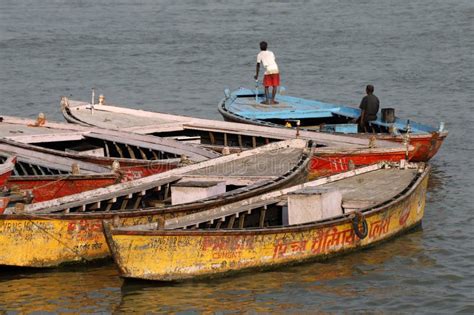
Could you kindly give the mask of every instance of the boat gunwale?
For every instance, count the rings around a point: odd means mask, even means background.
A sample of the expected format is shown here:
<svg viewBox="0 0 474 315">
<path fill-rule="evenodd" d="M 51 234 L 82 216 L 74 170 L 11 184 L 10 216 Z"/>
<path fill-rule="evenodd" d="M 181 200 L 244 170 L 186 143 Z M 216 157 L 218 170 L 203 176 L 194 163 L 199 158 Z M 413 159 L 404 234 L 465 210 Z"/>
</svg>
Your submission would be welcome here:
<svg viewBox="0 0 474 315">
<path fill-rule="evenodd" d="M 54 149 L 38 146 L 34 144 L 17 141 L 13 139 L 9 138 L 10 139 L 4 138 L 5 139 L 0 139 L 0 143 L 27 150 L 29 150 L 46 154 L 56 155 L 61 157 L 66 158 L 83 161 L 87 161 L 89 160 L 99 162 L 99 161 L 104 162 L 111 164 L 111 162 L 116 161 L 123 164 L 132 164 L 135 166 L 160 165 L 174 165 L 179 164 L 180 158 L 174 158 L 154 160 L 135 159 L 131 158 L 112 157 L 100 156 L 88 155 L 84 155 L 62 151 Z M 100 166 L 101 164 L 97 164 Z M 88 162 L 91 163 L 95 162 Z"/>
<path fill-rule="evenodd" d="M 333 148 L 336 152 L 342 148 L 353 149 L 364 149 L 368 147 L 368 144 L 351 142 L 356 140 L 360 141 L 366 139 L 363 139 L 345 134 L 339 134 L 323 133 L 302 129 L 301 134 L 299 138 L 307 140 L 312 140 L 329 148 Z M 96 110 L 110 113 L 125 114 L 131 112 L 138 117 L 142 117 L 144 113 L 151 113 L 156 115 L 163 116 L 177 124 L 180 124 L 184 126 L 200 128 L 202 124 L 213 120 L 192 117 L 184 115 L 180 115 L 149 111 L 118 106 L 111 104 L 102 107 L 97 107 Z M 282 137 L 281 132 L 279 135 L 277 131 L 289 129 L 279 125 L 261 125 L 254 123 L 250 123 L 246 121 L 229 121 L 237 125 L 241 125 L 243 131 L 247 131 L 245 125 L 252 125 L 261 128 L 267 128 L 267 130 L 257 130 L 263 132 L 268 132 L 271 128 L 277 133 L 270 136 L 274 138 Z M 379 145 L 382 141 L 382 145 L 375 149 L 380 150 L 387 150 L 387 152 L 398 152 L 407 148 L 393 142 L 394 141 L 379 140 Z M 74 105 L 70 104 L 68 108 L 85 108 L 91 105 L 86 102 L 70 100 Z M 118 130 L 124 130 L 136 128 L 137 127 L 127 127 Z M 91 123 L 87 125 L 97 127 Z M 225 123 L 221 121 L 215 121 L 219 123 Z M 284 134 L 283 137 L 290 138 Z M 63 109 L 63 115 L 66 113 Z M 306 135 L 304 133 L 312 133 Z M 323 137 L 331 137 L 328 139 Z M 221 102 L 225 101 L 224 98 Z M 229 130 L 233 130 L 231 127 Z"/>
<path fill-rule="evenodd" d="M 0 157 L 6 158 L 12 155 L 16 156 L 17 164 L 22 163 L 33 164 L 39 166 L 66 172 L 71 172 L 71 167 L 73 163 L 77 163 L 81 170 L 81 174 L 84 175 L 107 174 L 112 172 L 111 168 L 104 165 L 101 165 L 77 159 L 54 155 L 50 153 L 34 151 L 24 148 L 17 147 L 13 145 L 4 143 L 2 139 L 0 139 Z M 14 150 L 16 149 L 22 150 L 23 151 Z M 29 152 L 32 155 L 28 155 Z M 16 174 L 11 176 L 17 176 Z"/>
<path fill-rule="evenodd" d="M 16 155 L 6 153 L 8 154 L 4 154 L 7 156 L 6 160 L 2 163 L 0 163 L 0 175 L 3 175 L 14 170 L 15 166 L 16 163 L 18 159 Z"/>
<path fill-rule="evenodd" d="M 76 174 L 69 173 L 71 174 L 67 174 L 33 175 L 12 175 L 10 178 L 13 180 L 29 181 L 33 181 L 60 180 L 58 179 L 65 180 L 83 180 L 106 179 L 111 178 L 120 179 L 121 175 L 117 173 L 113 172 L 108 173 Z"/>
</svg>

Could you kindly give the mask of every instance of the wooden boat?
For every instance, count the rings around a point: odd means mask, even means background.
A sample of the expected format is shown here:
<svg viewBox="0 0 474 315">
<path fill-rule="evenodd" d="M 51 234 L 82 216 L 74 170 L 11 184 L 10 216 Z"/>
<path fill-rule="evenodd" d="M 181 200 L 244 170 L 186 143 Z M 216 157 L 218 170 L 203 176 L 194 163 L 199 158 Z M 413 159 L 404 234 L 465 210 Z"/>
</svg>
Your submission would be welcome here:
<svg viewBox="0 0 474 315">
<path fill-rule="evenodd" d="M 226 122 L 138 110 L 108 105 L 95 105 L 91 115 L 91 104 L 87 103 L 63 99 L 62 108 L 63 115 L 69 122 L 76 123 L 86 126 L 93 126 L 138 133 L 196 142 L 200 145 L 220 151 L 225 148 L 232 152 L 237 152 L 247 149 L 278 141 L 297 138 L 313 141 L 317 147 L 312 158 L 310 173 L 313 178 L 323 176 L 382 161 L 399 161 L 406 158 L 410 159 L 413 151 L 413 147 L 386 141 L 374 141 L 366 139 L 308 131 L 298 131 L 282 128 L 276 128 Z"/>
<path fill-rule="evenodd" d="M 306 181 L 308 165 L 310 158 L 310 144 L 303 140 L 296 139 L 274 143 L 251 150 L 181 167 L 162 173 L 73 195 L 18 207 L 8 207 L 0 218 L 0 265 L 39 267 L 49 267 L 72 262 L 84 262 L 108 257 L 109 253 L 102 230 L 102 220 L 111 219 L 123 225 L 132 225 L 145 223 L 200 211 Z"/>
<path fill-rule="evenodd" d="M 276 99 L 280 104 L 272 105 L 265 105 L 261 104 L 265 97 L 262 91 L 241 88 L 228 94 L 218 105 L 218 110 L 225 120 L 236 122 L 268 126 L 295 126 L 297 121 L 301 129 L 313 130 L 327 132 L 357 133 L 357 125 L 352 122 L 360 116 L 360 109 L 342 105 L 336 105 L 279 94 Z M 408 142 L 416 148 L 410 160 L 416 162 L 429 160 L 436 154 L 448 133 L 444 128 L 444 123 L 437 128 L 407 120 L 393 117 L 394 121 L 388 124 L 380 112 L 377 119 L 371 123 L 376 139 L 400 142 Z M 358 133 L 359 137 L 370 137 L 371 134 Z"/>
<path fill-rule="evenodd" d="M 8 195 L 12 200 L 17 200 L 14 196 L 27 196 L 22 202 L 29 204 L 33 203 L 46 201 L 103 187 L 118 183 L 122 181 L 122 176 L 117 173 L 110 172 L 108 173 L 90 175 L 80 174 L 57 175 L 31 176 L 11 176 L 6 186 L 8 189 Z"/>
<path fill-rule="evenodd" d="M 108 244 L 122 277 L 152 280 L 169 281 L 212 276 L 254 268 L 262 269 L 309 260 L 321 260 L 340 254 L 374 245 L 418 226 L 421 222 L 424 213 L 425 199 L 430 167 L 414 164 L 404 168 L 375 165 L 321 179 L 186 216 L 166 220 L 164 224 L 156 222 L 138 226 L 118 227 L 109 222 L 105 223 Z"/>
<path fill-rule="evenodd" d="M 138 178 L 166 171 L 178 167 L 184 156 L 191 161 L 197 162 L 220 156 L 216 152 L 202 148 L 191 147 L 173 140 L 130 133 L 96 128 L 86 128 L 69 124 L 48 122 L 41 126 L 34 126 L 34 121 L 13 117 L 3 117 L 3 121 L 0 125 L 0 137 L 4 143 L 21 148 L 78 160 L 111 167 L 114 162 L 119 164 L 120 168 L 129 179 Z"/>
<path fill-rule="evenodd" d="M 7 158 L 1 161 L 0 168 L 0 187 L 3 187 L 6 183 L 15 167 L 16 160 L 16 156 L 8 156 Z"/>
<path fill-rule="evenodd" d="M 4 197 L 7 202 L 19 201 L 21 200 L 26 203 L 31 203 L 44 201 L 101 187 L 127 180 L 119 170 L 115 171 L 105 167 L 94 164 L 16 147 L 0 142 L 0 161 L 5 163 L 12 156 L 16 156 L 17 161 L 12 170 L 11 175 L 3 185 L 4 189 Z M 8 205 L 4 203 L 4 207 L 0 207 L 4 208 Z"/>
</svg>

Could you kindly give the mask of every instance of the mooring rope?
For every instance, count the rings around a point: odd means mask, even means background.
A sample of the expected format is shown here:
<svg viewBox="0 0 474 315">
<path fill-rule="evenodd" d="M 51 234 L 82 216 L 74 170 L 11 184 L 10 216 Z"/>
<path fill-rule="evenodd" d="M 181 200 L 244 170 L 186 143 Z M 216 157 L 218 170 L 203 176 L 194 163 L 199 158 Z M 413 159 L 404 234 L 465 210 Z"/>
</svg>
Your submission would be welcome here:
<svg viewBox="0 0 474 315">
<path fill-rule="evenodd" d="M 30 218 L 26 217 L 26 220 L 43 232 L 48 235 L 54 240 L 68 249 L 72 252 L 78 257 L 88 262 L 92 261 L 91 260 L 85 257 L 77 250 L 68 245 L 67 243 L 56 237 L 56 236 L 49 232 L 41 226 L 37 224 Z M 50 220 L 53 221 L 57 219 L 40 216 L 37 216 L 30 214 L 27 215 L 36 219 L 46 220 Z M 16 213 L 13 211 L 14 215 L 19 213 Z M 22 215 L 24 214 L 20 214 L 18 215 Z"/>
</svg>

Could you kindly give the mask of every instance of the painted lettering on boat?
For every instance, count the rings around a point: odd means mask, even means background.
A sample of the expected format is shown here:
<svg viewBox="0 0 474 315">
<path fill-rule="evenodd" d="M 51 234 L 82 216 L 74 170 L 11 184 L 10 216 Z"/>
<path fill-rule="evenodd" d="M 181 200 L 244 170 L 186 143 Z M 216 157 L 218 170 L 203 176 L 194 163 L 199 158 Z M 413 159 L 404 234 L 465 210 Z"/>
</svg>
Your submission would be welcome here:
<svg viewBox="0 0 474 315">
<path fill-rule="evenodd" d="M 213 253 L 212 256 L 213 259 L 236 259 L 240 258 L 242 252 L 240 251 L 219 251 Z"/>
<path fill-rule="evenodd" d="M 283 258 L 289 256 L 312 254 L 322 254 L 331 252 L 341 248 L 354 246 L 359 240 L 355 235 L 353 228 L 349 225 L 345 225 L 343 229 L 336 227 L 315 231 L 312 237 L 294 240 L 295 239 L 288 240 L 287 236 L 283 235 L 275 240 L 273 251 L 273 259 Z M 219 237 L 205 236 L 201 244 L 201 251 L 211 251 L 213 259 L 238 259 L 244 250 L 254 250 L 257 241 L 255 237 Z M 373 239 L 380 238 L 388 233 L 392 216 L 388 216 L 374 221 L 369 224 L 369 229 L 368 238 Z"/>
<path fill-rule="evenodd" d="M 317 231 L 312 239 L 306 239 L 288 242 L 281 238 L 276 240 L 273 253 L 273 258 L 281 258 L 281 257 L 297 255 L 300 253 L 308 252 L 312 254 L 321 254 L 336 250 L 341 247 L 352 246 L 356 243 L 358 239 L 355 235 L 352 227 L 341 230 L 336 227 L 326 229 Z M 391 216 L 374 221 L 370 225 L 368 236 L 370 238 L 379 238 L 388 233 L 391 220 Z"/>
<path fill-rule="evenodd" d="M 354 232 L 352 228 L 350 228 L 339 231 L 337 227 L 334 227 L 329 229 L 317 232 L 318 235 L 312 240 L 311 253 L 316 254 L 325 253 L 340 246 L 349 245 L 353 245 L 356 241 Z"/>
<path fill-rule="evenodd" d="M 329 160 L 331 164 L 331 171 L 336 172 L 340 172 L 348 170 L 348 159 L 346 158 L 330 158 Z"/>
<path fill-rule="evenodd" d="M 241 256 L 243 250 L 255 250 L 255 241 L 254 236 L 246 237 L 248 236 L 230 237 L 219 237 L 205 236 L 201 244 L 201 251 L 212 251 L 212 259 L 239 259 Z"/>
<path fill-rule="evenodd" d="M 315 254 L 325 253 L 340 246 L 351 245 L 355 244 L 355 236 L 352 228 L 340 230 L 336 227 L 316 231 L 314 237 L 308 240 L 306 239 L 290 242 L 286 242 L 282 239 L 277 239 L 275 243 L 273 258 L 279 258 L 287 256 L 292 256 L 301 253 L 309 252 Z"/>
<path fill-rule="evenodd" d="M 92 250 L 98 250 L 102 249 L 103 245 L 103 243 L 100 243 L 96 241 L 93 243 L 89 243 L 77 245 L 74 246 L 73 249 L 76 252 L 82 252 Z"/>
<path fill-rule="evenodd" d="M 388 233 L 391 219 L 391 216 L 388 216 L 388 217 L 377 220 L 371 223 L 368 235 L 369 238 L 377 238 Z M 408 214 L 409 214 L 410 211 L 408 209 Z M 408 215 L 407 214 L 407 217 L 408 219 Z"/>
<path fill-rule="evenodd" d="M 72 221 L 68 223 L 67 229 L 67 233 L 82 241 L 89 240 L 98 240 L 103 238 L 102 233 L 102 224 L 100 220 L 79 220 L 75 221 Z"/>
<path fill-rule="evenodd" d="M 123 182 L 126 181 L 130 181 L 141 178 L 147 175 L 150 175 L 145 172 L 136 170 L 130 170 L 125 173 Z"/>
<path fill-rule="evenodd" d="M 81 241 L 99 240 L 103 240 L 103 233 L 102 224 L 101 220 L 96 220 L 84 219 L 82 220 L 78 220 L 70 221 L 67 226 L 67 233 L 73 237 Z M 140 217 L 128 219 L 119 219 L 119 224 L 124 225 L 136 225 L 141 224 L 152 221 L 152 216 L 148 216 L 146 217 Z"/>
<path fill-rule="evenodd" d="M 307 240 L 298 241 L 290 242 L 285 242 L 281 240 L 278 240 L 275 246 L 273 254 L 273 258 L 277 258 L 286 256 L 287 255 L 294 255 L 306 251 L 306 246 L 308 242 Z"/>
<path fill-rule="evenodd" d="M 349 160 L 348 158 L 342 157 L 341 158 L 335 157 L 325 157 L 325 158 L 317 156 L 313 156 L 312 163 L 311 167 L 312 169 L 321 171 L 324 169 L 332 173 L 342 172 L 343 171 L 348 170 Z"/>
<path fill-rule="evenodd" d="M 246 249 L 254 249 L 255 245 L 253 236 L 249 237 L 242 236 L 237 238 L 233 237 L 218 237 L 206 236 L 203 240 L 201 249 L 204 251 L 209 250 L 216 251 L 223 250 L 234 251 L 238 251 Z"/>
<path fill-rule="evenodd" d="M 6 234 L 15 233 L 20 234 L 33 232 L 41 230 L 45 232 L 52 231 L 54 228 L 53 224 L 48 222 L 21 221 L 11 221 L 13 222 L 5 221 L 0 221 L 0 234 Z"/>
</svg>

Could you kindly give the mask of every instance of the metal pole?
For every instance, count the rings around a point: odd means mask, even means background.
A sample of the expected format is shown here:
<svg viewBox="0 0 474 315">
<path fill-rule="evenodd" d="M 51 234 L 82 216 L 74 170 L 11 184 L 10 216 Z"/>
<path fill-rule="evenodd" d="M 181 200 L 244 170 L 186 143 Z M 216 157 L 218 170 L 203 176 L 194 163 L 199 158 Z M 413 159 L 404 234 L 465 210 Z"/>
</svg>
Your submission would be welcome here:
<svg viewBox="0 0 474 315">
<path fill-rule="evenodd" d="M 255 88 L 255 100 L 257 104 L 258 102 L 258 80 L 255 80 L 255 85 L 256 83 Z"/>
</svg>

